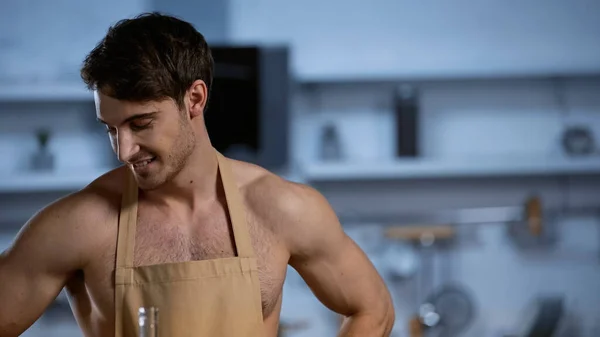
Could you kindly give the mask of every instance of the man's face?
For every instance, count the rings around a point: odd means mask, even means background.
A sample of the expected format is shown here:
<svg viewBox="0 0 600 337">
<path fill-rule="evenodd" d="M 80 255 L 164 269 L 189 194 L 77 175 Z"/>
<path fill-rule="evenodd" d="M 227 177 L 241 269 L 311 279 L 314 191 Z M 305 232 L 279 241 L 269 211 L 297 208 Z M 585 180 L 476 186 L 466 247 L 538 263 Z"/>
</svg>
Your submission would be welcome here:
<svg viewBox="0 0 600 337">
<path fill-rule="evenodd" d="M 96 91 L 95 97 L 97 116 L 98 120 L 105 124 L 113 149 L 121 162 L 128 165 L 134 174 L 140 188 L 147 190 L 155 189 L 177 175 L 184 167 L 194 148 L 195 142 L 195 136 L 189 121 L 181 111 L 173 100 L 166 100 L 158 102 L 140 103 L 120 101 Z"/>
</svg>

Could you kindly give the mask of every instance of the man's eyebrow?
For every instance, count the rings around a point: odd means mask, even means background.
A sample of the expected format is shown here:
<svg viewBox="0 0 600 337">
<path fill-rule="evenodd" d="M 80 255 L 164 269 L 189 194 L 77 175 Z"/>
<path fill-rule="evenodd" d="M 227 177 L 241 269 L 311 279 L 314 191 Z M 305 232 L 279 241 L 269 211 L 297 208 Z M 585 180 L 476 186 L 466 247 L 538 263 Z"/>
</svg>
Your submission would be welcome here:
<svg viewBox="0 0 600 337">
<path fill-rule="evenodd" d="M 147 118 L 152 117 L 157 114 L 157 111 L 153 111 L 155 112 L 144 113 L 138 114 L 131 116 L 124 120 L 121 124 L 122 124 L 133 121 L 134 120 Z M 101 123 L 106 125 L 109 124 L 101 119 L 101 118 L 97 117 L 97 120 Z"/>
</svg>

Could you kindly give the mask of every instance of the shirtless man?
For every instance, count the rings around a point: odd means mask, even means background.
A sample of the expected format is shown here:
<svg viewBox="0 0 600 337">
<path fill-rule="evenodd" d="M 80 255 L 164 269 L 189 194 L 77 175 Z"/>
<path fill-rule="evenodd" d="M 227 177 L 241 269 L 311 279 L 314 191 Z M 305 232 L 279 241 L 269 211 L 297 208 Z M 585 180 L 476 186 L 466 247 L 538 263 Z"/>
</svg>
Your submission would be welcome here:
<svg viewBox="0 0 600 337">
<path fill-rule="evenodd" d="M 344 232 L 334 213 L 323 196 L 310 187 L 287 181 L 253 164 L 227 159 L 213 149 L 205 128 L 203 114 L 209 96 L 213 66 L 209 49 L 202 35 L 186 22 L 160 14 L 147 14 L 117 23 L 86 59 L 81 72 L 84 81 L 94 91 L 98 120 L 105 125 L 115 153 L 124 165 L 103 175 L 81 190 L 52 203 L 33 216 L 19 233 L 11 246 L 0 257 L 0 337 L 18 336 L 36 321 L 64 287 L 67 291 L 72 309 L 85 336 L 134 336 L 137 332 L 137 311 L 140 306 L 157 306 L 160 311 L 160 330 L 163 336 L 276 336 L 282 299 L 282 288 L 288 264 L 297 271 L 324 305 L 345 317 L 339 336 L 389 336 L 394 320 L 394 310 L 388 289 L 366 256 Z"/>
</svg>

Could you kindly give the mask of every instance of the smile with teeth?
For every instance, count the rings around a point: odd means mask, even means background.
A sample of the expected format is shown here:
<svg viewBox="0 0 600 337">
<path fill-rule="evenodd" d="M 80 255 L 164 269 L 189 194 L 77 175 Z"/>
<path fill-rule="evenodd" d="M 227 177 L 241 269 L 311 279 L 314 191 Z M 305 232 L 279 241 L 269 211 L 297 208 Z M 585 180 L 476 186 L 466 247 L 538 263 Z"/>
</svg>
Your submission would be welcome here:
<svg viewBox="0 0 600 337">
<path fill-rule="evenodd" d="M 143 168 L 153 161 L 156 158 L 150 158 L 145 160 L 139 161 L 133 164 L 134 167 L 137 168 Z"/>
</svg>

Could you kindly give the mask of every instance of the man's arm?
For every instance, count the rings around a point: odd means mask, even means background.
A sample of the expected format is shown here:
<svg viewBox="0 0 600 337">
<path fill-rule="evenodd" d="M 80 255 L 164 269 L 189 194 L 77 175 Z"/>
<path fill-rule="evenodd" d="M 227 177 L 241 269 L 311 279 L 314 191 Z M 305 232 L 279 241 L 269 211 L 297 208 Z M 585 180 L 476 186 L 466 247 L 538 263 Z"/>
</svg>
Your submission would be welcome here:
<svg viewBox="0 0 600 337">
<path fill-rule="evenodd" d="M 84 263 L 83 252 L 85 243 L 84 226 L 78 221 L 83 220 L 76 195 L 72 195 L 49 205 L 33 216 L 18 233 L 11 246 L 0 255 L 0 336 L 7 337 L 18 336 L 31 326 L 42 314 L 57 296 L 72 273 L 81 268 Z"/>
<path fill-rule="evenodd" d="M 391 296 L 384 282 L 366 255 L 351 238 L 345 234 L 334 212 L 324 197 L 312 188 L 300 185 L 293 185 L 291 194 L 285 193 L 289 198 L 285 198 L 284 210 L 287 214 L 286 239 L 290 252 L 290 264 L 302 277 L 320 301 L 330 309 L 346 317 L 339 336 L 381 337 L 390 335 L 395 319 L 395 315 Z"/>
</svg>

